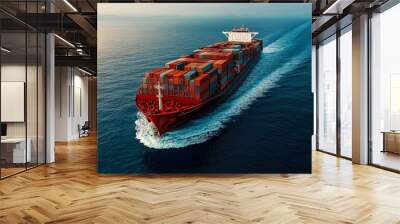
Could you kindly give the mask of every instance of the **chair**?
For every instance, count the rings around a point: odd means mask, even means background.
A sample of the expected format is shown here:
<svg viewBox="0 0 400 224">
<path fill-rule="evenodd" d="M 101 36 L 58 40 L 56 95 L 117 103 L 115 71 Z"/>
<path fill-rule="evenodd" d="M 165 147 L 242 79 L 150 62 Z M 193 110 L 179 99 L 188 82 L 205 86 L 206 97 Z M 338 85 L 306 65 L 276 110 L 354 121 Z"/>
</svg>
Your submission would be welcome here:
<svg viewBox="0 0 400 224">
<path fill-rule="evenodd" d="M 89 130 L 90 128 L 89 121 L 85 121 L 84 125 L 80 126 L 78 123 L 78 126 L 79 138 L 84 137 L 90 136 L 89 135 Z"/>
</svg>

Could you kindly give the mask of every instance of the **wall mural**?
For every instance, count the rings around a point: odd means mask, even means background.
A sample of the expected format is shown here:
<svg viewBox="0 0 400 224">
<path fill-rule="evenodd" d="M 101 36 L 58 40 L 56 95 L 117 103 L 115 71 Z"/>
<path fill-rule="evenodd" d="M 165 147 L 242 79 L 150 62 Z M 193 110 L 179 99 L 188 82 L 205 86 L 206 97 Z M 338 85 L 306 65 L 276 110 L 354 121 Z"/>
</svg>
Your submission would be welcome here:
<svg viewBox="0 0 400 224">
<path fill-rule="evenodd" d="M 311 90 L 311 4 L 226 4 L 115 4 L 105 3 L 98 6 L 98 172 L 103 173 L 295 173 L 311 173 L 311 138 L 313 126 L 313 100 Z"/>
</svg>

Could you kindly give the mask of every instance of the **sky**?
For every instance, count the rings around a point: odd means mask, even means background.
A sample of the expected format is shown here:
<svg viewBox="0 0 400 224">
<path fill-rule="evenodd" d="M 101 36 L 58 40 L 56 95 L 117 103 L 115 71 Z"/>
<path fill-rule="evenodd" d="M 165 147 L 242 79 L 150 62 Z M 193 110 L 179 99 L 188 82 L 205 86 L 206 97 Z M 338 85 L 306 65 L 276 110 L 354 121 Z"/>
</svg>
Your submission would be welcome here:
<svg viewBox="0 0 400 224">
<path fill-rule="evenodd" d="M 191 16 L 210 17 L 233 16 L 254 17 L 257 15 L 261 17 L 311 17 L 311 4 L 297 3 L 284 4 L 276 3 L 98 3 L 98 15 L 105 15 L 128 16 Z"/>
</svg>

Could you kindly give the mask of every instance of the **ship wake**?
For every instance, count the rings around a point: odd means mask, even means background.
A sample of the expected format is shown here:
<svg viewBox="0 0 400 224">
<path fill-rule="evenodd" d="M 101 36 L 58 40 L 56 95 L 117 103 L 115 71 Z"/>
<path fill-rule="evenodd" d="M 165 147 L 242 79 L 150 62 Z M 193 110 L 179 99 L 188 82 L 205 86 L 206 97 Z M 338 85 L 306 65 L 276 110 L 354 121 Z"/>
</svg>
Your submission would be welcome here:
<svg viewBox="0 0 400 224">
<path fill-rule="evenodd" d="M 153 124 L 149 123 L 143 114 L 139 112 L 137 114 L 137 120 L 135 121 L 136 137 L 141 143 L 150 148 L 158 149 L 179 148 L 202 143 L 219 134 L 233 118 L 239 115 L 259 98 L 272 89 L 277 86 L 283 74 L 286 74 L 298 68 L 309 56 L 308 48 L 297 52 L 294 57 L 288 58 L 283 55 L 279 56 L 278 50 L 273 51 L 279 59 L 274 63 L 276 68 L 271 71 L 266 71 L 265 68 L 272 65 L 268 56 L 273 52 L 267 48 L 274 48 L 278 49 L 278 46 L 284 46 L 285 43 L 289 43 L 289 39 L 294 40 L 296 36 L 303 32 L 306 27 L 300 26 L 269 45 L 263 49 L 263 54 L 258 63 L 253 69 L 249 76 L 238 90 L 225 102 L 206 115 L 191 121 L 179 129 L 168 132 L 159 138 L 155 133 L 155 128 Z"/>
<path fill-rule="evenodd" d="M 310 24 L 305 23 L 295 28 L 290 32 L 289 32 L 285 35 L 277 40 L 269 44 L 267 45 L 269 46 L 264 47 L 263 52 L 268 54 L 280 52 L 293 44 L 291 43 L 297 39 L 295 38 L 302 34 L 309 25 Z"/>
</svg>

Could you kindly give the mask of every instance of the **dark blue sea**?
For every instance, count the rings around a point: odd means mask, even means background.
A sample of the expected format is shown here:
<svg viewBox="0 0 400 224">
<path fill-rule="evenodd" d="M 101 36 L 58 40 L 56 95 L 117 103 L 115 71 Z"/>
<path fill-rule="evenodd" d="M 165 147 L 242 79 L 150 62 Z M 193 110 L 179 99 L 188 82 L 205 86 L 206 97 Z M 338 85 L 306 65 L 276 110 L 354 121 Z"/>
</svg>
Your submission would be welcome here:
<svg viewBox="0 0 400 224">
<path fill-rule="evenodd" d="M 132 17 L 99 16 L 98 27 L 98 169 L 99 173 L 311 173 L 311 140 L 313 121 L 313 100 L 311 90 L 311 18 L 245 18 L 235 18 L 151 17 L 146 18 Z M 258 37 L 264 40 L 264 49 L 260 60 L 243 84 L 227 101 L 205 115 L 196 119 L 179 129 L 159 138 L 152 134 L 151 127 L 135 108 L 135 93 L 145 72 L 160 66 L 184 54 L 188 54 L 199 47 L 227 39 L 222 33 L 240 25 L 244 25 L 260 33 Z"/>
</svg>

